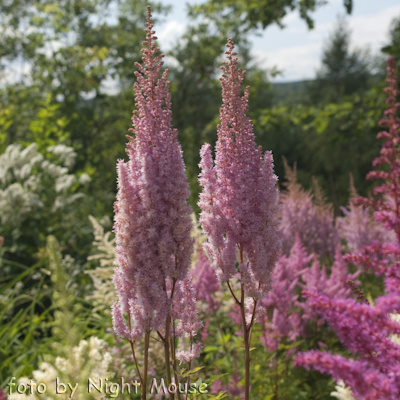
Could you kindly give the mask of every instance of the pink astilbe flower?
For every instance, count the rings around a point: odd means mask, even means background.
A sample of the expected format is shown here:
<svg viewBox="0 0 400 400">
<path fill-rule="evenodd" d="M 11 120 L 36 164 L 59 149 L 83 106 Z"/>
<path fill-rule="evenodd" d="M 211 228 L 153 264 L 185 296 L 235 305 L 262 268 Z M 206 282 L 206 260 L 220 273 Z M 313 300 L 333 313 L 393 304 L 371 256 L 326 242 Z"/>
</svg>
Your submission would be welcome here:
<svg viewBox="0 0 400 400">
<path fill-rule="evenodd" d="M 190 337 L 194 337 L 201 328 L 202 326 L 202 322 L 197 320 L 197 312 L 195 291 L 190 278 L 186 278 L 184 281 L 180 281 L 176 284 L 170 313 L 173 322 L 178 322 L 176 325 L 172 323 L 171 330 L 171 334 L 175 337 L 179 337 L 183 336 Z M 172 284 L 167 285 L 171 288 Z"/>
<path fill-rule="evenodd" d="M 170 329 L 170 337 L 174 340 L 179 337 L 186 337 L 190 338 L 189 350 L 180 349 L 176 354 L 177 359 L 182 363 L 191 363 L 192 360 L 200 356 L 203 346 L 201 342 L 199 341 L 195 343 L 194 339 L 198 332 L 203 326 L 202 322 L 197 320 L 198 313 L 196 303 L 195 290 L 189 277 L 184 280 L 177 283 L 174 290 L 174 294 L 170 314 L 172 321 Z M 169 289 L 172 290 L 172 284 L 169 282 Z"/>
<path fill-rule="evenodd" d="M 309 255 L 296 234 L 295 243 L 291 250 L 289 257 L 282 255 L 278 261 L 273 273 L 273 288 L 260 303 L 260 306 L 265 308 L 270 319 L 262 317 L 261 322 L 264 334 L 260 339 L 268 351 L 272 352 L 276 351 L 281 341 L 285 339 L 290 342 L 294 342 L 300 337 L 306 336 L 306 321 L 315 319 L 319 316 L 309 303 L 300 300 L 297 293 L 299 288 L 316 290 L 324 294 L 329 298 L 351 298 L 352 292 L 346 281 L 353 280 L 358 276 L 359 272 L 352 274 L 348 273 L 347 267 L 339 251 L 337 251 L 329 276 L 324 265 L 321 266 L 314 253 Z M 320 318 L 317 324 L 321 325 L 325 321 Z"/>
<path fill-rule="evenodd" d="M 359 197 L 354 187 L 353 181 L 351 177 L 349 206 L 340 208 L 344 215 L 343 217 L 336 217 L 336 225 L 341 239 L 346 240 L 346 248 L 352 252 L 358 252 L 365 246 L 371 245 L 374 241 L 380 243 L 395 241 L 395 236 L 393 231 L 389 231 L 383 227 L 381 223 L 377 222 L 373 217 L 371 210 L 367 207 L 363 205 L 355 205 L 354 200 Z"/>
<path fill-rule="evenodd" d="M 296 235 L 299 235 L 301 241 L 309 253 L 314 253 L 320 258 L 332 257 L 339 242 L 339 238 L 337 230 L 334 224 L 333 208 L 329 205 L 323 204 L 316 204 L 318 202 L 310 191 L 306 191 L 297 181 L 296 164 L 291 169 L 284 158 L 285 174 L 286 181 L 285 185 L 287 190 L 280 193 L 281 208 L 280 213 L 280 218 L 279 235 L 282 241 L 283 249 L 283 253 L 288 255 L 294 243 Z"/>
<path fill-rule="evenodd" d="M 236 302 L 241 307 L 242 327 L 245 345 L 245 400 L 249 399 L 250 380 L 249 375 L 251 329 L 254 323 L 257 303 L 271 288 L 271 275 L 281 250 L 281 245 L 277 233 L 278 191 L 276 187 L 277 178 L 273 171 L 273 161 L 271 152 L 262 153 L 262 149 L 256 145 L 251 120 L 246 114 L 248 110 L 249 86 L 241 97 L 241 86 L 246 72 L 237 67 L 238 63 L 232 39 L 228 39 L 226 54 L 228 61 L 223 63 L 221 80 L 223 104 L 220 110 L 221 124 L 217 126 L 218 135 L 214 165 L 209 143 L 201 148 L 201 155 L 199 183 L 203 188 L 199 203 L 201 210 L 200 222 L 208 240 L 204 244 L 204 248 L 220 280 L 227 283 Z M 238 271 L 240 273 L 241 291 L 240 298 L 236 297 L 229 283 Z M 246 298 L 251 298 L 254 305 L 249 314 L 245 309 Z"/>
<path fill-rule="evenodd" d="M 298 299 L 296 292 L 299 283 L 299 279 L 301 272 L 307 270 L 313 255 L 308 255 L 297 234 L 296 236 L 295 243 L 291 250 L 289 257 L 282 255 L 279 259 L 273 273 L 273 286 L 271 291 L 262 299 L 261 304 L 273 318 L 260 317 L 264 335 L 260 339 L 262 343 L 268 351 L 272 352 L 276 351 L 282 339 L 286 336 L 289 341 L 294 341 L 300 336 L 304 335 L 304 324 L 298 311 L 295 307 Z"/>
<path fill-rule="evenodd" d="M 195 296 L 198 301 L 204 301 L 207 305 L 207 312 L 210 311 L 214 313 L 217 311 L 220 305 L 220 302 L 214 299 L 213 295 L 221 289 L 220 284 L 212 267 L 209 261 L 202 250 L 199 246 L 197 253 L 197 261 L 194 268 L 190 272 L 191 277 L 192 276 L 194 280 L 193 285 L 195 289 Z"/>
<path fill-rule="evenodd" d="M 345 385 L 350 387 L 355 397 L 365 400 L 391 400 L 398 399 L 400 395 L 400 346 L 397 340 L 400 330 L 397 316 L 400 312 L 400 263 L 399 259 L 400 225 L 400 210 L 398 206 L 400 166 L 399 137 L 399 120 L 395 115 L 396 110 L 400 108 L 399 104 L 395 103 L 396 89 L 395 62 L 391 56 L 388 61 L 388 80 L 389 86 L 386 90 L 389 96 L 387 102 L 390 108 L 384 114 L 389 117 L 380 123 L 389 126 L 389 132 L 380 132 L 377 137 L 386 139 L 382 146 L 381 155 L 374 161 L 373 166 L 389 164 L 389 172 L 374 171 L 367 176 L 374 179 L 381 178 L 386 181 L 375 189 L 374 194 L 384 194 L 383 198 L 376 200 L 359 199 L 357 204 L 372 206 L 375 210 L 374 218 L 396 233 L 396 243 L 382 243 L 374 242 L 357 252 L 346 256 L 346 260 L 373 270 L 376 274 L 385 276 L 385 294 L 377 298 L 373 307 L 365 303 L 357 303 L 353 300 L 331 299 L 314 291 L 305 291 L 309 303 L 314 310 L 322 315 L 336 332 L 340 340 L 347 348 L 358 356 L 359 360 L 349 360 L 337 355 L 315 351 L 299 354 L 295 360 L 295 365 L 306 367 L 312 366 L 319 371 L 329 373 L 337 380 L 342 379 Z"/>
<path fill-rule="evenodd" d="M 193 338 L 202 325 L 197 319 L 196 298 L 191 282 L 187 277 L 193 249 L 191 209 L 187 203 L 189 193 L 181 147 L 177 139 L 177 130 L 172 128 L 171 113 L 171 96 L 169 92 L 168 69 L 161 73 L 163 55 L 156 46 L 150 9 L 148 5 L 146 37 L 142 51 L 143 65 L 136 63 L 139 71 L 135 72 L 137 81 L 134 85 L 136 108 L 132 118 L 133 126 L 130 130 L 135 137 L 128 136 L 129 141 L 126 150 L 130 161 L 119 160 L 117 165 L 118 179 L 117 200 L 114 205 L 115 215 L 114 231 L 116 236 L 116 266 L 113 278 L 119 301 L 112 306 L 113 325 L 116 334 L 129 341 L 142 389 L 141 398 L 145 400 L 149 363 L 150 331 L 156 331 L 164 346 L 167 384 L 171 385 L 171 374 L 170 363 L 172 363 L 174 375 L 177 383 L 176 347 L 178 338 L 190 337 L 190 353 L 181 356 L 181 360 L 191 360 L 201 352 L 201 343 L 193 343 Z M 136 339 L 144 336 L 142 375 L 138 366 L 134 346 Z M 124 320 L 127 313 L 127 324 Z"/>
<path fill-rule="evenodd" d="M 307 290 L 313 290 L 330 298 L 346 299 L 347 298 L 352 297 L 352 290 L 346 282 L 349 280 L 353 281 L 360 273 L 360 271 L 350 274 L 339 250 L 339 248 L 337 248 L 333 265 L 332 265 L 329 277 L 328 276 L 325 265 L 320 266 L 318 259 L 314 258 L 311 268 L 307 269 L 302 275 L 302 281 L 305 282 L 299 284 L 300 287 Z M 297 304 L 302 308 L 304 313 L 302 318 L 305 320 L 310 320 L 316 318 L 318 314 L 313 309 L 309 302 L 302 302 Z M 319 318 L 318 324 L 321 325 L 324 320 Z"/>
<path fill-rule="evenodd" d="M 178 351 L 176 355 L 177 359 L 179 360 L 181 364 L 186 363 L 190 364 L 194 359 L 199 357 L 202 351 L 203 347 L 202 342 L 193 343 L 193 344 L 191 349 L 187 351 L 181 350 Z"/>
<path fill-rule="evenodd" d="M 400 393 L 398 383 L 400 380 L 400 368 L 397 366 L 393 368 L 390 376 L 375 369 L 370 368 L 367 360 L 357 361 L 343 357 L 339 355 L 312 350 L 308 352 L 301 354 L 296 357 L 294 365 L 303 367 L 307 369 L 313 368 L 322 373 L 326 373 L 338 380 L 343 380 L 351 389 L 355 398 L 365 400 L 398 400 Z"/>
<path fill-rule="evenodd" d="M 379 121 L 379 125 L 388 127 L 388 131 L 382 131 L 377 134 L 377 139 L 383 139 L 385 140 L 380 151 L 380 156 L 374 159 L 373 163 L 373 167 L 385 165 L 389 167 L 389 171 L 379 170 L 375 170 L 368 173 L 367 179 L 372 180 L 384 179 L 383 183 L 374 188 L 374 194 L 387 196 L 377 200 L 371 199 L 359 198 L 357 203 L 368 205 L 375 209 L 374 216 L 375 219 L 385 225 L 386 229 L 394 231 L 399 242 L 400 240 L 400 156 L 400 138 L 399 133 L 400 119 L 396 114 L 400 107 L 400 103 L 396 102 L 396 96 L 398 95 L 396 69 L 396 62 L 393 57 L 389 57 L 387 69 L 387 82 L 389 86 L 383 90 L 389 95 L 385 102 L 390 106 L 384 113 L 385 117 Z"/>
<path fill-rule="evenodd" d="M 217 380 L 212 384 L 211 393 L 218 393 L 224 391 L 226 391 L 233 399 L 236 398 L 243 398 L 244 392 L 244 388 L 243 386 L 239 386 L 240 379 L 240 375 L 236 373 L 233 373 L 229 382 L 225 384 L 219 379 Z"/>
<path fill-rule="evenodd" d="M 177 139 L 177 130 L 172 128 L 171 115 L 171 96 L 169 92 L 168 69 L 161 74 L 162 54 L 156 55 L 159 51 L 155 44 L 156 38 L 153 34 L 149 10 L 143 53 L 143 66 L 136 62 L 139 71 L 135 73 L 138 81 L 134 84 L 136 107 L 132 120 L 134 137 L 129 137 L 126 151 L 129 157 L 129 161 L 118 160 L 118 192 L 115 207 L 116 263 L 118 267 L 115 271 L 114 282 L 119 298 L 119 306 L 114 305 L 114 319 L 117 323 L 116 332 L 125 332 L 119 313 L 127 313 L 131 315 L 132 332 L 131 341 L 151 330 L 158 330 L 165 326 L 170 301 L 167 297 L 165 278 L 169 277 L 176 281 L 185 279 L 188 272 L 193 244 L 190 234 L 192 226 L 190 214 L 191 210 L 187 203 L 189 193 L 181 147 Z"/>
<path fill-rule="evenodd" d="M 236 255 L 239 248 L 238 267 L 248 296 L 259 299 L 270 289 L 272 271 L 280 252 L 280 243 L 277 233 L 277 223 L 274 218 L 278 210 L 277 200 L 278 192 L 275 186 L 277 179 L 273 172 L 272 152 L 266 152 L 263 156 L 261 148 L 256 146 L 251 121 L 247 116 L 249 87 L 241 98 L 241 86 L 246 72 L 237 68 L 237 59 L 233 50 L 233 41 L 229 39 L 227 57 L 230 62 L 224 62 L 222 67 L 223 75 L 221 79 L 223 104 L 220 110 L 221 123 L 218 127 L 218 140 L 216 146 L 216 157 L 214 166 L 209 143 L 201 148 L 200 176 L 199 181 L 203 189 L 200 198 L 199 205 L 202 210 L 200 220 L 208 241 L 203 245 L 221 281 L 228 282 L 237 272 L 235 267 Z"/>
</svg>

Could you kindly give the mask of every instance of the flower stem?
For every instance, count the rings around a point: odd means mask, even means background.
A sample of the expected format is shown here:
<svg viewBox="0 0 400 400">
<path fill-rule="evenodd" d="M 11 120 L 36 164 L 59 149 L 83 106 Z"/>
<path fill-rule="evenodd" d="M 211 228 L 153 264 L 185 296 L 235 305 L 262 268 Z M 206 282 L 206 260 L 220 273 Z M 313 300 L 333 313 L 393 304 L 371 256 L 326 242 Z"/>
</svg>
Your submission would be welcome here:
<svg viewBox="0 0 400 400">
<path fill-rule="evenodd" d="M 245 357 L 245 400 L 249 400 L 250 384 L 250 349 L 249 330 L 246 325 L 245 311 L 244 292 L 244 287 L 242 283 L 241 288 L 241 298 L 240 305 L 242 325 L 243 335 L 244 339 Z"/>
</svg>

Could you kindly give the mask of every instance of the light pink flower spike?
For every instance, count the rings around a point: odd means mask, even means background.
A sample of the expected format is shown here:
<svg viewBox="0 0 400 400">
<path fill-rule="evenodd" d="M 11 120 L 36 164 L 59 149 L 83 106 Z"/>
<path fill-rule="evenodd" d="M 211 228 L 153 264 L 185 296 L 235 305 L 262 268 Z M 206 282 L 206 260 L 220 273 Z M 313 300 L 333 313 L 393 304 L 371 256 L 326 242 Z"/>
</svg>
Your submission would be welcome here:
<svg viewBox="0 0 400 400">
<path fill-rule="evenodd" d="M 238 260 L 241 277 L 247 296 L 256 299 L 262 298 L 271 288 L 271 274 L 281 250 L 281 244 L 277 234 L 277 223 L 275 217 L 278 211 L 277 199 L 279 194 L 276 186 L 277 178 L 273 171 L 272 152 L 266 152 L 263 156 L 261 148 L 256 145 L 251 120 L 246 114 L 248 110 L 249 87 L 245 88 L 244 96 L 241 96 L 241 86 L 246 72 L 237 67 L 238 62 L 233 51 L 234 45 L 232 39 L 228 39 L 227 62 L 223 62 L 221 79 L 223 104 L 220 110 L 221 123 L 218 127 L 218 140 L 216 146 L 215 166 L 213 163 L 210 146 L 206 143 L 201 150 L 201 157 L 199 182 L 203 188 L 198 206 L 202 209 L 200 221 L 209 241 L 203 246 L 221 281 L 227 281 L 237 273 L 235 266 L 237 248 L 242 248 L 244 260 Z"/>
<path fill-rule="evenodd" d="M 114 280 L 119 299 L 119 306 L 114 306 L 115 330 L 125 336 L 125 330 L 122 319 L 122 313 L 128 312 L 131 318 L 131 336 L 132 340 L 146 332 L 165 328 L 166 319 L 171 301 L 167 298 L 166 279 L 182 280 L 186 278 L 191 259 L 193 244 L 190 234 L 192 228 L 191 209 L 187 203 L 189 193 L 181 147 L 177 139 L 177 130 L 172 128 L 171 113 L 171 96 L 169 92 L 168 69 L 161 74 L 163 54 L 155 55 L 160 51 L 156 46 L 150 10 L 148 11 L 145 47 L 142 51 L 143 65 L 136 63 L 139 71 L 135 72 L 138 81 L 134 84 L 136 107 L 132 118 L 133 126 L 130 130 L 135 137 L 128 136 L 127 153 L 130 161 L 119 160 L 117 168 L 118 174 L 118 189 L 117 200 L 114 205 L 115 217 L 114 231 L 116 235 L 116 266 Z M 116 311 L 116 307 L 120 307 L 120 312 Z"/>
</svg>

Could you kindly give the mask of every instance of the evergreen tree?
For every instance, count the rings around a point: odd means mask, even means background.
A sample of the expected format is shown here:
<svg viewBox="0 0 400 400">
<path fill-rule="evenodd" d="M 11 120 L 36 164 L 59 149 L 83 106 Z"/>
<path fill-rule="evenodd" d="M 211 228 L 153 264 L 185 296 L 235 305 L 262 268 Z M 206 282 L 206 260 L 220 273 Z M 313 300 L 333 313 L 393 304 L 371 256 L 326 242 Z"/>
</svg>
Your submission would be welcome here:
<svg viewBox="0 0 400 400">
<path fill-rule="evenodd" d="M 368 87 L 370 75 L 370 62 L 367 52 L 359 49 L 351 50 L 351 33 L 347 23 L 344 18 L 339 18 L 334 29 L 327 42 L 324 48 L 321 60 L 321 66 L 317 73 L 316 79 L 309 85 L 311 101 L 335 102 L 339 101 L 342 97 L 365 91 Z"/>
<path fill-rule="evenodd" d="M 400 16 L 398 16 L 398 17 L 392 20 L 391 26 L 389 34 L 390 39 L 390 43 L 386 46 L 382 48 L 382 52 L 388 55 L 391 55 L 396 61 L 398 65 L 400 62 Z"/>
</svg>

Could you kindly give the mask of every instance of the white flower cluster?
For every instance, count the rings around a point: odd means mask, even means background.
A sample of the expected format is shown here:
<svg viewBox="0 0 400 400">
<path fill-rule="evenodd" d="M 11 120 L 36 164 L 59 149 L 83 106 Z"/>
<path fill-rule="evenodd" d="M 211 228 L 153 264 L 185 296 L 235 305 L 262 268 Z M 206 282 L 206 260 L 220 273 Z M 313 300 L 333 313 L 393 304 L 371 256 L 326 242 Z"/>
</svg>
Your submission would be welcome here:
<svg viewBox="0 0 400 400">
<path fill-rule="evenodd" d="M 50 211 L 55 212 L 72 203 L 84 195 L 80 193 L 73 193 L 68 192 L 75 183 L 84 184 L 91 178 L 85 173 L 79 177 L 68 172 L 74 164 L 76 154 L 72 148 L 62 144 L 47 148 L 48 158 L 38 152 L 37 146 L 34 142 L 24 149 L 20 144 L 10 144 L 0 158 L 0 220 L 2 225 L 7 225 L 13 228 L 19 227 L 26 217 L 46 207 L 50 207 Z M 50 191 L 54 192 L 52 196 L 44 195 Z M 46 203 L 46 199 L 51 198 L 51 204 Z"/>
<path fill-rule="evenodd" d="M 85 340 L 81 340 L 78 346 L 73 347 L 71 356 L 67 359 L 60 357 L 56 357 L 54 365 L 46 362 L 41 363 L 38 370 L 33 371 L 33 380 L 38 386 L 41 382 L 46 385 L 46 389 L 43 394 L 39 394 L 34 390 L 20 394 L 14 390 L 8 397 L 9 400 L 37 400 L 70 399 L 71 390 L 67 385 L 69 383 L 73 388 L 77 384 L 76 390 L 73 395 L 73 399 L 78 400 L 88 399 L 105 400 L 106 396 L 105 390 L 101 393 L 95 390 L 88 391 L 88 377 L 97 385 L 100 379 L 105 380 L 109 375 L 108 369 L 112 359 L 111 353 L 104 351 L 106 344 L 103 340 L 96 337 L 91 337 L 88 342 Z M 56 378 L 66 385 L 66 389 L 65 394 L 56 394 Z M 22 384 L 29 385 L 32 380 L 25 377 L 18 379 L 18 384 Z"/>
<path fill-rule="evenodd" d="M 90 216 L 89 217 L 93 227 L 94 238 L 93 245 L 96 250 L 96 254 L 88 257 L 88 260 L 98 260 L 101 265 L 93 270 L 89 270 L 85 272 L 93 279 L 94 290 L 89 299 L 93 300 L 95 306 L 94 310 L 98 309 L 110 312 L 110 304 L 117 300 L 112 278 L 114 271 L 114 262 L 116 254 L 115 252 L 114 245 L 115 239 L 110 239 L 111 232 L 105 232 L 103 227 L 94 217 Z"/>
<path fill-rule="evenodd" d="M 400 314 L 395 313 L 391 313 L 390 316 L 391 320 L 400 324 Z M 400 335 L 394 334 L 395 335 L 391 335 L 391 339 L 395 344 L 400 345 Z"/>
<path fill-rule="evenodd" d="M 335 387 L 336 391 L 330 393 L 332 397 L 334 397 L 338 399 L 339 400 L 357 400 L 353 398 L 351 389 L 348 387 L 346 387 L 343 381 L 339 381 Z"/>
</svg>

